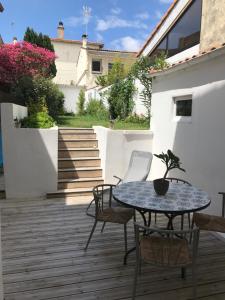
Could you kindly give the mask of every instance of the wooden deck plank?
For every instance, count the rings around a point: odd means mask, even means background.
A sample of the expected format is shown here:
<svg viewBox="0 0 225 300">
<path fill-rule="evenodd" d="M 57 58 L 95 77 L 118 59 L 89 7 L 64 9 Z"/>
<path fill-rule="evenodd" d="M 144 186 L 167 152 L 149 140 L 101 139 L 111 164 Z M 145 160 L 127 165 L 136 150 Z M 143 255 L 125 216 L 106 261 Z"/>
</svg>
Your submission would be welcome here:
<svg viewBox="0 0 225 300">
<path fill-rule="evenodd" d="M 124 266 L 122 262 L 124 250 L 122 226 L 108 224 L 103 234 L 99 233 L 101 226 L 99 225 L 87 252 L 84 252 L 83 248 L 89 235 L 93 220 L 84 215 L 87 204 L 87 199 L 80 199 L 77 204 L 71 201 L 70 205 L 63 199 L 32 199 L 30 200 L 20 200 L 0 201 L 2 212 L 3 267 L 3 276 L 5 291 L 5 300 L 45 300 L 49 299 L 66 300 L 128 300 L 131 296 L 135 259 L 134 252 L 129 256 L 128 265 Z M 211 300 L 225 300 L 225 243 L 216 237 L 207 233 L 201 233 L 198 263 L 198 295 L 200 299 Z M 188 269 L 186 281 L 180 278 L 180 270 L 174 269 L 164 270 L 144 264 L 137 291 L 137 300 L 184 300 L 191 299 L 191 274 Z M 134 241 L 132 222 L 128 229 L 128 234 L 129 245 L 132 246 Z"/>
</svg>

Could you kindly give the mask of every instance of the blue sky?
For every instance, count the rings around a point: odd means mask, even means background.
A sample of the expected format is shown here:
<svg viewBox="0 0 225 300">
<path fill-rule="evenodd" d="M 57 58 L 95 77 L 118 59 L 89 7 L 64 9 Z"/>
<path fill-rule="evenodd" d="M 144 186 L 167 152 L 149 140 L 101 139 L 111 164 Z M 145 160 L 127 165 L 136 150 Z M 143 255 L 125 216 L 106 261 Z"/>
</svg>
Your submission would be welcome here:
<svg viewBox="0 0 225 300">
<path fill-rule="evenodd" d="M 157 23 L 168 8 L 173 0 L 88 0 L 84 1 L 78 0 L 1 0 L 5 10 L 0 15 L 0 32 L 4 42 L 11 42 L 14 35 L 20 40 L 22 39 L 27 26 L 31 27 L 38 32 L 41 32 L 52 37 L 56 37 L 56 28 L 60 19 L 64 22 L 66 39 L 80 39 L 81 35 L 85 32 L 85 27 L 82 15 L 82 7 L 85 5 L 91 8 L 91 15 L 88 26 L 88 35 L 90 41 L 97 41 L 104 42 L 106 48 L 111 49 L 135 51 L 139 49 Z"/>
</svg>

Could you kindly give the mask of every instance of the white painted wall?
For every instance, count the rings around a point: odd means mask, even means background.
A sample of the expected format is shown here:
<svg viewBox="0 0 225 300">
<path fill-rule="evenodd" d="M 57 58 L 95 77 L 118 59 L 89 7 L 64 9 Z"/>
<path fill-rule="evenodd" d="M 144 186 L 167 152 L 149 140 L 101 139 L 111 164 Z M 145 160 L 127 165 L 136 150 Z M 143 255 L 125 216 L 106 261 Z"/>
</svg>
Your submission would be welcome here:
<svg viewBox="0 0 225 300">
<path fill-rule="evenodd" d="M 1 120 L 3 144 L 4 170 L 6 197 L 9 198 L 36 197 L 43 196 L 47 193 L 57 191 L 57 170 L 58 148 L 58 128 L 44 129 L 16 128 L 15 129 L 13 120 L 16 116 L 19 119 L 27 115 L 27 109 L 24 107 L 9 103 L 3 103 L 1 106 Z"/>
<path fill-rule="evenodd" d="M 103 172 L 103 176 L 105 180 L 105 183 L 117 183 L 117 180 L 112 175 L 116 175 L 123 178 L 127 170 L 132 151 L 134 150 L 147 151 L 152 152 L 152 143 L 153 135 L 151 131 L 147 130 L 112 130 L 104 127 L 98 126 L 93 126 L 94 130 L 97 136 Z"/>
<path fill-rule="evenodd" d="M 152 113 L 151 128 L 154 132 L 153 149 L 153 153 L 160 153 L 168 149 L 172 149 L 181 159 L 183 166 L 186 170 L 186 173 L 179 172 L 171 172 L 171 174 L 185 179 L 208 192 L 212 200 L 212 205 L 207 209 L 211 213 L 221 215 L 221 197 L 218 196 L 218 192 L 225 191 L 225 120 L 224 116 L 225 108 L 225 58 L 224 54 L 221 56 L 202 61 L 195 65 L 189 65 L 186 69 L 175 71 L 169 74 L 160 76 L 153 79 Z M 191 121 L 187 122 L 177 121 L 174 117 L 174 104 L 173 97 L 192 94 L 193 100 L 193 109 Z M 163 176 L 165 170 L 163 165 L 157 158 L 153 158 L 152 177 L 155 178 Z"/>
<path fill-rule="evenodd" d="M 71 112 L 76 113 L 77 111 L 77 103 L 80 90 L 80 88 L 76 86 L 70 85 L 58 85 L 60 90 L 62 91 L 65 97 L 64 106 L 64 110 L 65 108 L 66 112 Z"/>
</svg>

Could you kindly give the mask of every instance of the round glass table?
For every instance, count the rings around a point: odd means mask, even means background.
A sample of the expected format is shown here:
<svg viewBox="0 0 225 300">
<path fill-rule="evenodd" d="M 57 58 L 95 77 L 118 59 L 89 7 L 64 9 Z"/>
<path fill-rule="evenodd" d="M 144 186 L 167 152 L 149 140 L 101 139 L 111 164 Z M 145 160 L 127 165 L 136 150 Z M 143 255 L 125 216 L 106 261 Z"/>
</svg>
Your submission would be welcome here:
<svg viewBox="0 0 225 300">
<path fill-rule="evenodd" d="M 151 213 L 162 213 L 167 216 L 168 220 L 167 229 L 173 229 L 173 220 L 176 216 L 201 210 L 209 206 L 211 202 L 209 197 L 207 193 L 200 189 L 196 187 L 187 184 L 177 183 L 170 182 L 169 188 L 167 193 L 163 196 L 157 195 L 155 191 L 153 186 L 153 182 L 147 181 L 138 181 L 134 182 L 130 182 L 119 185 L 115 187 L 113 191 L 113 198 L 123 205 L 134 208 L 136 210 L 140 213 L 143 219 L 145 226 L 150 226 L 151 222 Z M 145 215 L 149 211 L 149 215 L 148 222 Z M 126 262 L 126 256 L 125 259 Z"/>
</svg>

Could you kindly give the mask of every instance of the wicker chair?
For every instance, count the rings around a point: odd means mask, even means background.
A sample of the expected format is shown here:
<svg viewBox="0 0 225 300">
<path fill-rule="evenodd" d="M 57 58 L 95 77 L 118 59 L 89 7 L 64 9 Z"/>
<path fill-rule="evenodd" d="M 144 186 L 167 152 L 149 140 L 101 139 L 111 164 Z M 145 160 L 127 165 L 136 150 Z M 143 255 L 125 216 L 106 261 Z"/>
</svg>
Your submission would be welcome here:
<svg viewBox="0 0 225 300">
<path fill-rule="evenodd" d="M 194 213 L 193 215 L 192 228 L 194 224 L 201 230 L 211 231 L 225 233 L 225 193 L 223 192 L 218 193 L 221 194 L 223 196 L 222 203 L 222 216 L 217 216 L 201 213 Z"/>
<path fill-rule="evenodd" d="M 196 299 L 196 285 L 197 281 L 196 274 L 196 262 L 198 246 L 199 236 L 199 229 L 179 230 L 164 230 L 152 228 L 141 226 L 135 223 L 136 252 L 136 263 L 134 279 L 132 299 L 134 300 L 136 295 L 136 290 L 138 275 L 141 271 L 141 261 L 157 266 L 164 267 L 174 267 L 181 268 L 182 274 L 182 278 L 186 277 L 185 276 L 185 271 L 186 267 L 191 266 L 192 268 L 193 292 L 193 299 Z M 192 233 L 193 235 L 193 241 L 192 248 L 189 249 L 189 245 L 186 237 Z M 145 232 L 142 236 L 139 234 Z"/>
<path fill-rule="evenodd" d="M 113 176 L 117 179 L 118 179 L 118 183 L 116 184 L 137 181 L 144 181 L 147 179 L 150 169 L 152 160 L 152 156 L 153 157 L 151 152 L 147 152 L 134 150 L 131 155 L 130 161 L 129 164 L 128 169 L 123 179 L 117 176 Z"/>
<path fill-rule="evenodd" d="M 182 179 L 171 177 L 169 177 L 165 179 L 171 182 L 184 184 L 191 185 L 189 182 Z M 184 224 L 184 214 L 181 214 L 181 230 L 183 230 Z M 187 214 L 188 218 L 188 225 L 190 229 L 191 226 L 191 218 L 190 213 Z M 157 222 L 157 213 L 155 213 L 155 225 Z"/>
<path fill-rule="evenodd" d="M 127 224 L 129 220 L 133 217 L 134 213 L 133 209 L 127 208 L 120 206 L 113 206 L 113 198 L 112 191 L 115 185 L 107 184 L 102 184 L 94 187 L 93 192 L 94 198 L 89 205 L 86 212 L 87 215 L 93 217 L 95 220 L 89 237 L 85 247 L 86 251 L 90 242 L 98 222 L 103 222 L 104 225 L 107 222 L 111 223 L 115 223 L 124 225 L 125 252 L 127 252 Z M 93 203 L 94 205 L 95 203 L 94 212 L 90 212 L 91 208 Z"/>
</svg>

